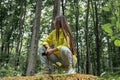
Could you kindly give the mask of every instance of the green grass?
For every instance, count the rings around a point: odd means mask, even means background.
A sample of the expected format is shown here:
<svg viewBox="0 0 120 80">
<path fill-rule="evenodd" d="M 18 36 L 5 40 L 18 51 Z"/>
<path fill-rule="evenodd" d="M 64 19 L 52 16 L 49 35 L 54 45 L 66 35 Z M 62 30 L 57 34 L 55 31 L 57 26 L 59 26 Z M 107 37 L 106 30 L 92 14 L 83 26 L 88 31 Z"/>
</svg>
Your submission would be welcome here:
<svg viewBox="0 0 120 80">
<path fill-rule="evenodd" d="M 109 72 L 105 72 L 101 74 L 100 79 L 101 80 L 120 80 L 120 74 L 118 73 Z"/>
</svg>

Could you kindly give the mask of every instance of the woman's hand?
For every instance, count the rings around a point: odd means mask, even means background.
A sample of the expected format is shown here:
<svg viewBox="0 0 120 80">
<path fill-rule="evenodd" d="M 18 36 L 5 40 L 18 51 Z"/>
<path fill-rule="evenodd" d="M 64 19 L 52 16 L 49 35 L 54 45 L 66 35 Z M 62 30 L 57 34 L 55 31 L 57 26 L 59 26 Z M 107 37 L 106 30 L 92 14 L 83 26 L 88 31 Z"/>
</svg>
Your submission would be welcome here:
<svg viewBox="0 0 120 80">
<path fill-rule="evenodd" d="M 53 53 L 54 52 L 53 49 L 47 49 L 46 54 L 49 55 Z"/>
<path fill-rule="evenodd" d="M 52 54 L 59 49 L 56 48 L 52 48 L 54 49 L 48 48 L 46 52 L 47 56 L 48 55 Z"/>
</svg>

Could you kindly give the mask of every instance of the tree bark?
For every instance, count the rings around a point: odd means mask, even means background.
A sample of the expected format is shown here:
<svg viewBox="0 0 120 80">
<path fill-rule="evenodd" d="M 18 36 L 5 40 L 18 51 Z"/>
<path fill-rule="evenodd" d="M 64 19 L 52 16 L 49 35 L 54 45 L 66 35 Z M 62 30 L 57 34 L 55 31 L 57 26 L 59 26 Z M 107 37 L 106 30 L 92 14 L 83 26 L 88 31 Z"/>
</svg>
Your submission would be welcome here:
<svg viewBox="0 0 120 80">
<path fill-rule="evenodd" d="M 26 75 L 34 75 L 35 74 L 36 66 L 36 60 L 38 47 L 39 33 L 40 20 L 41 10 L 42 4 L 42 0 L 37 0 L 36 5 L 35 19 L 34 22 L 32 31 L 32 35 L 31 44 L 29 52 L 28 61 Z"/>
<path fill-rule="evenodd" d="M 95 1 L 95 13 L 96 21 L 95 28 L 95 32 L 96 40 L 95 38 L 96 44 L 96 49 L 97 61 L 97 75 L 100 76 L 100 66 L 101 68 L 100 63 L 100 46 L 99 42 L 100 44 L 99 35 L 98 20 L 98 15 L 97 11 L 98 13 L 97 9 L 97 5 Z"/>
<path fill-rule="evenodd" d="M 65 15 L 65 8 L 67 1 L 68 0 L 61 0 L 62 4 L 62 15 Z"/>
<path fill-rule="evenodd" d="M 86 64 L 86 73 L 89 74 L 90 72 L 90 53 L 89 42 L 88 38 L 89 40 L 88 35 L 88 22 L 89 12 L 89 8 L 90 0 L 88 0 L 87 5 L 87 10 L 86 17 L 86 21 L 85 26 L 86 24 L 85 29 L 85 34 L 86 46 L 86 59 L 87 57 Z"/>
<path fill-rule="evenodd" d="M 22 44 L 22 40 L 23 34 L 22 36 L 23 32 L 23 28 L 25 17 L 26 11 L 25 13 L 26 9 L 26 8 L 23 7 L 27 4 L 25 4 L 26 2 L 22 0 L 23 1 L 20 1 L 19 5 L 21 6 L 20 11 L 20 18 L 18 24 L 19 22 L 18 27 L 19 28 L 17 40 L 16 54 L 16 59 L 15 64 L 16 70 L 17 68 L 20 64 L 19 62 L 21 50 Z"/>
<path fill-rule="evenodd" d="M 53 16 L 51 24 L 51 32 L 54 28 L 53 26 L 53 22 L 55 18 L 55 17 L 60 15 L 60 0 L 54 0 L 54 1 L 53 14 Z"/>
<path fill-rule="evenodd" d="M 78 22 L 79 18 L 79 11 L 78 0 L 74 0 L 75 8 L 76 12 L 75 17 L 76 15 L 76 40 L 77 52 L 77 64 L 78 68 L 77 66 L 78 71 L 77 71 L 79 74 L 80 70 L 80 56 L 78 46 L 78 41 L 79 37 L 78 39 L 78 34 L 79 28 L 78 30 L 79 24 Z"/>
</svg>

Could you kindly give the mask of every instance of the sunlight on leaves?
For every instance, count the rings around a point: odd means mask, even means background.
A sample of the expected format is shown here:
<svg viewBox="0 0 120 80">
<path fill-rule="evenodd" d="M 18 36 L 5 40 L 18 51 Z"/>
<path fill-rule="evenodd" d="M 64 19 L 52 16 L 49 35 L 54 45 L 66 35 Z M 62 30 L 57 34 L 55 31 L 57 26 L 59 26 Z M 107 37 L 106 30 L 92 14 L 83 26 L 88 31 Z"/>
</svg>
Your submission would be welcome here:
<svg viewBox="0 0 120 80">
<path fill-rule="evenodd" d="M 120 24 L 118 20 L 116 23 L 116 27 L 120 29 Z"/>
<path fill-rule="evenodd" d="M 115 37 L 113 36 L 110 37 L 112 38 L 110 39 L 115 40 Z"/>
<path fill-rule="evenodd" d="M 103 30 L 109 34 L 109 36 L 112 36 L 113 32 L 111 28 L 112 25 L 109 23 L 105 24 L 102 26 L 102 28 Z"/>
<path fill-rule="evenodd" d="M 109 7 L 105 7 L 107 6 L 103 7 L 103 10 L 106 11 L 110 11 Z"/>
<path fill-rule="evenodd" d="M 114 43 L 116 46 L 120 46 L 120 40 L 115 40 Z"/>
</svg>

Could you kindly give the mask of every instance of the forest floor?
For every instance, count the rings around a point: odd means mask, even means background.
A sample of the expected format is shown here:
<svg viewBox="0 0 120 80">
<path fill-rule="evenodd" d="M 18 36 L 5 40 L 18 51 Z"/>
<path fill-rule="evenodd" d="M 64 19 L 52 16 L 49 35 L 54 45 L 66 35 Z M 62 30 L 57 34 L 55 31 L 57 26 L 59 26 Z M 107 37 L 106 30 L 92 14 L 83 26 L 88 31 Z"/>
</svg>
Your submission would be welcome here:
<svg viewBox="0 0 120 80">
<path fill-rule="evenodd" d="M 44 74 L 38 74 L 40 75 L 30 76 L 20 76 L 8 77 L 0 78 L 0 80 L 101 80 L 96 76 L 83 74 L 46 74 L 42 75 Z"/>
</svg>

